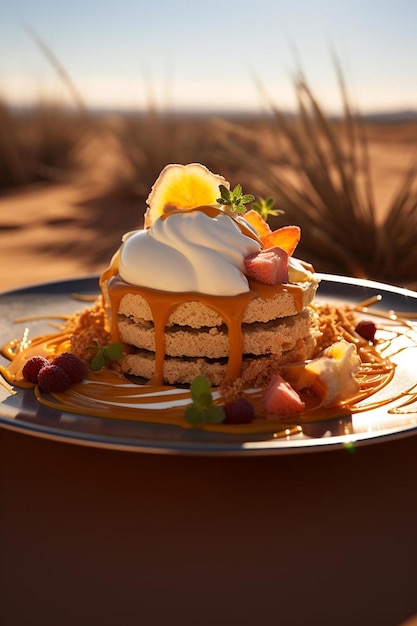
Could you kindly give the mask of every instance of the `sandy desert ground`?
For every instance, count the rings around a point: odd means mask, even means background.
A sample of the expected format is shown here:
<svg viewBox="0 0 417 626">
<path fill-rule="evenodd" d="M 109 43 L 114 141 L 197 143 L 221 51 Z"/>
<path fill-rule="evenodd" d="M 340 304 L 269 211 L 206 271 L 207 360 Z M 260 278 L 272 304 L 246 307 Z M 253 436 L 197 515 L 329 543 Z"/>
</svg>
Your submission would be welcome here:
<svg viewBox="0 0 417 626">
<path fill-rule="evenodd" d="M 104 195 L 98 181 L 90 182 L 84 178 L 77 182 L 56 184 L 42 183 L 6 192 L 0 195 L 0 255 L 1 259 L 0 292 L 34 283 L 83 276 L 102 271 L 120 242 L 121 235 L 128 230 L 141 227 L 144 208 L 139 201 L 129 200 L 129 206 L 117 196 L 113 198 Z M 408 166 L 417 142 L 417 126 L 404 124 L 373 125 L 369 134 L 371 159 L 378 212 L 383 215 L 390 197 Z"/>
</svg>

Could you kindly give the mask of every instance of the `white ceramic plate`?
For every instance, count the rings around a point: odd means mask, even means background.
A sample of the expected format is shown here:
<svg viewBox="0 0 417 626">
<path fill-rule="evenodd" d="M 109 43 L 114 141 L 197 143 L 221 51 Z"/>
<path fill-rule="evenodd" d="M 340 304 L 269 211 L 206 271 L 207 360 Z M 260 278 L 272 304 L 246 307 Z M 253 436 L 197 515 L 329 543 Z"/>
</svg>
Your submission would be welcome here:
<svg viewBox="0 0 417 626">
<path fill-rule="evenodd" d="M 400 322 L 401 346 L 394 345 L 395 377 L 382 392 L 390 401 L 376 409 L 361 411 L 348 417 L 305 425 L 302 432 L 279 438 L 270 434 L 250 435 L 215 433 L 166 425 L 129 421 L 58 412 L 41 405 L 36 401 L 32 389 L 15 389 L 16 393 L 11 394 L 0 384 L 0 426 L 45 438 L 104 448 L 155 453 L 206 455 L 258 455 L 315 452 L 325 449 L 346 448 L 417 434 L 417 324 L 411 322 L 406 326 Z M 21 336 L 23 328 L 14 321 L 22 317 L 67 314 L 83 308 L 84 304 L 73 298 L 73 294 L 93 295 L 98 293 L 98 276 L 91 276 L 80 279 L 45 283 L 0 294 L 0 344 Z M 393 310 L 411 319 L 417 312 L 417 293 L 378 283 L 333 275 L 322 275 L 317 300 L 325 302 L 333 301 L 356 304 L 374 296 L 380 296 L 380 300 L 372 309 L 376 314 Z M 39 319 L 28 324 L 32 336 L 52 331 L 46 319 Z M 397 322 L 377 316 L 378 327 L 387 327 L 387 333 L 396 333 Z M 3 366 L 8 363 L 1 357 Z"/>
</svg>

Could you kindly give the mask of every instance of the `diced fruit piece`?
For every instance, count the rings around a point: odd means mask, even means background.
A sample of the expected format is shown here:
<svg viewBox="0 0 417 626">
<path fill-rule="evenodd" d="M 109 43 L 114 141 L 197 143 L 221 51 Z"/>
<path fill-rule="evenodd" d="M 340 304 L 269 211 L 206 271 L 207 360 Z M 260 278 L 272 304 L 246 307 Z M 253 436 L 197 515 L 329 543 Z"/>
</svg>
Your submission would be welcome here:
<svg viewBox="0 0 417 626">
<path fill-rule="evenodd" d="M 301 230 L 299 226 L 293 225 L 284 226 L 272 232 L 271 228 L 261 215 L 256 210 L 250 210 L 244 214 L 244 219 L 255 228 L 260 238 L 265 249 L 274 247 L 278 247 L 286 251 L 290 257 L 292 255 L 300 240 L 301 234 Z"/>
<path fill-rule="evenodd" d="M 261 215 L 255 210 L 251 209 L 244 214 L 244 219 L 255 229 L 259 236 L 261 240 L 272 233 L 271 228 Z"/>
<path fill-rule="evenodd" d="M 344 340 L 339 340 L 331 345 L 323 351 L 322 355 L 308 363 L 306 367 L 315 377 L 312 387 L 322 400 L 323 406 L 333 406 L 354 397 L 359 392 L 359 384 L 355 376 L 360 366 L 361 361 L 356 349 L 355 345 Z"/>
<path fill-rule="evenodd" d="M 230 188 L 230 184 L 221 176 L 213 173 L 204 166 L 198 163 L 192 163 L 187 165 L 173 164 L 167 165 L 162 171 L 153 186 L 147 200 L 148 208 L 145 213 L 145 228 L 151 227 L 156 219 L 176 208 L 184 210 L 206 205 L 218 205 L 216 201 L 219 196 L 219 185 L 223 184 L 226 188 Z"/>
<path fill-rule="evenodd" d="M 264 411 L 268 414 L 275 415 L 283 417 L 300 413 L 305 407 L 304 403 L 297 392 L 278 374 L 273 377 L 263 393 L 262 400 L 262 404 Z"/>
<path fill-rule="evenodd" d="M 376 330 L 376 326 L 374 322 L 370 320 L 361 320 L 354 329 L 361 337 L 370 342 L 374 342 Z"/>
<path fill-rule="evenodd" d="M 288 282 L 288 254 L 280 248 L 276 247 L 266 250 L 262 250 L 248 255 L 244 260 L 245 266 L 248 276 L 260 282 L 271 285 L 276 285 Z"/>
<path fill-rule="evenodd" d="M 293 225 L 284 226 L 272 232 L 261 240 L 265 248 L 278 247 L 286 251 L 289 256 L 292 255 L 300 240 L 301 235 L 301 231 L 300 227 Z"/>
<path fill-rule="evenodd" d="M 243 424 L 250 423 L 254 418 L 254 409 L 251 403 L 247 399 L 243 398 L 237 398 L 239 399 L 232 400 L 226 403 L 224 407 L 225 416 L 224 423 L 231 424 Z"/>
<path fill-rule="evenodd" d="M 32 383 L 37 384 L 38 380 L 38 375 L 40 370 L 47 365 L 49 365 L 49 361 L 45 357 L 39 356 L 34 356 L 29 359 L 25 364 L 22 369 L 22 374 L 26 380 Z"/>
<path fill-rule="evenodd" d="M 84 363 L 77 355 L 67 352 L 61 354 L 52 361 L 52 364 L 60 367 L 67 373 L 70 378 L 72 384 L 79 383 L 84 379 L 86 372 L 86 368 Z"/>
<path fill-rule="evenodd" d="M 71 380 L 68 374 L 60 367 L 56 365 L 48 364 L 41 369 L 38 376 L 38 384 L 41 389 L 46 392 L 56 392 L 54 393 L 65 391 L 71 386 Z"/>
<path fill-rule="evenodd" d="M 285 365 L 280 369 L 286 379 L 297 389 L 303 389 L 308 388 L 314 391 L 320 399 L 323 406 L 333 406 L 349 400 L 359 392 L 359 384 L 355 376 L 360 366 L 361 361 L 356 349 L 355 345 L 345 340 L 340 340 L 328 346 L 318 357 L 306 362 Z"/>
</svg>

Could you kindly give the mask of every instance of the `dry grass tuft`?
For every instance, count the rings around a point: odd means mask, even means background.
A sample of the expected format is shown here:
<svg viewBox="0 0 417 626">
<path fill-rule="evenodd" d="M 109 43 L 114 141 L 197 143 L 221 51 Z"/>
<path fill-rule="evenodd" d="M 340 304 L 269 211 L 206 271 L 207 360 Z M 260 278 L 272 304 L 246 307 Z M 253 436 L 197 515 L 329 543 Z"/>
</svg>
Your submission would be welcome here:
<svg viewBox="0 0 417 626">
<path fill-rule="evenodd" d="M 90 115 L 81 95 L 58 58 L 32 27 L 26 26 L 26 32 L 54 69 L 71 97 L 72 107 L 56 102 L 44 102 L 40 100 L 36 106 L 21 110 L 9 106 L 5 100 L 0 97 L 0 190 L 30 183 L 41 180 L 72 180 L 84 164 L 82 153 L 87 137 L 95 127 L 95 123 Z"/>
<path fill-rule="evenodd" d="M 113 121 L 112 130 L 119 159 L 123 164 L 116 180 L 114 180 L 112 192 L 124 195 L 135 195 L 142 200 L 146 199 L 151 187 L 161 171 L 168 163 L 177 163 L 184 164 L 194 162 L 202 162 L 215 172 L 223 166 L 227 167 L 226 163 L 220 163 L 221 156 L 220 147 L 220 132 L 209 118 L 189 115 L 179 115 L 169 111 L 161 111 L 151 105 L 147 111 L 122 115 Z"/>
<path fill-rule="evenodd" d="M 351 106 L 341 73 L 338 72 L 343 105 L 342 119 L 335 119 L 326 114 L 302 75 L 294 83 L 299 112 L 294 116 L 287 115 L 268 99 L 272 118 L 266 118 L 263 133 L 252 133 L 236 124 L 219 122 L 224 137 L 223 148 L 249 174 L 252 191 L 264 196 L 274 195 L 278 207 L 286 212 L 279 220 L 279 225 L 296 222 L 303 228 L 299 253 L 312 261 L 318 270 L 403 283 L 414 279 L 417 260 L 417 213 L 416 209 L 417 151 L 398 190 L 392 200 L 382 223 L 377 219 L 368 142 L 364 124 L 359 114 Z"/>
<path fill-rule="evenodd" d="M 285 215 L 271 219 L 272 228 L 295 222 L 303 228 L 299 256 L 312 262 L 319 271 L 366 277 L 402 284 L 415 280 L 417 261 L 417 150 L 382 219 L 380 207 L 376 206 L 368 138 L 363 120 L 351 104 L 340 69 L 336 63 L 343 109 L 339 120 L 327 115 L 301 72 L 294 82 L 298 110 L 295 115 L 287 115 L 264 93 L 270 110 L 267 116 L 240 120 L 212 119 L 202 116 L 185 116 L 158 110 L 151 98 L 146 112 L 115 115 L 110 118 L 98 118 L 89 113 L 81 95 L 59 60 L 33 29 L 28 28 L 29 35 L 53 67 L 72 98 L 73 109 L 60 105 L 42 103 L 30 110 L 19 112 L 13 109 L 0 97 L 0 190 L 27 184 L 39 180 L 85 180 L 98 182 L 97 190 L 82 208 L 87 209 L 92 221 L 99 223 L 104 234 L 136 223 L 145 209 L 145 200 L 153 183 L 166 163 L 202 162 L 212 171 L 221 173 L 233 184 L 242 183 L 245 190 L 263 197 L 273 196 Z M 114 211 L 115 206 L 123 209 L 123 221 L 120 211 Z"/>
<path fill-rule="evenodd" d="M 91 129 L 91 124 L 88 118 L 59 104 L 39 102 L 36 107 L 25 110 L 16 110 L 0 99 L 0 189 L 7 189 L 43 180 L 53 181 L 72 180 L 79 172 L 82 165 L 81 149 Z"/>
</svg>

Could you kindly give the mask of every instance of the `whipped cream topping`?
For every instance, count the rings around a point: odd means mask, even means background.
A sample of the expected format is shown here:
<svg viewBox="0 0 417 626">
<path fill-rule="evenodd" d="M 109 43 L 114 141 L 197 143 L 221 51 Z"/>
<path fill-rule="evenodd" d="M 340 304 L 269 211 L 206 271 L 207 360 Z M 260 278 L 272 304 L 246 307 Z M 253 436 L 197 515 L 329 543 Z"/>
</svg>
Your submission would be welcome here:
<svg viewBox="0 0 417 626">
<path fill-rule="evenodd" d="M 149 229 L 131 232 L 124 236 L 119 259 L 119 274 L 124 281 L 131 284 L 164 291 L 181 292 L 196 292 L 219 296 L 229 296 L 249 292 L 248 280 L 244 273 L 244 258 L 250 254 L 259 251 L 261 246 L 255 239 L 243 234 L 238 225 L 227 215 L 221 213 L 215 217 L 211 217 L 199 211 L 175 213 L 163 219 L 157 219 Z"/>
</svg>

